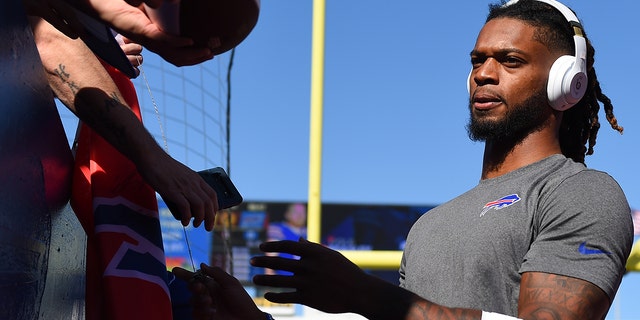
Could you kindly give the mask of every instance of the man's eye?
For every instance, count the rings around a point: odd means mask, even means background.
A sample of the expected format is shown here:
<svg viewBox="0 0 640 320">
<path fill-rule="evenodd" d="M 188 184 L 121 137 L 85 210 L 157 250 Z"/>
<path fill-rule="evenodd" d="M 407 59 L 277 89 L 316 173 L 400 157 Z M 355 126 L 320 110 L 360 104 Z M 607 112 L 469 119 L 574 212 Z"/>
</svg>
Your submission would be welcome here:
<svg viewBox="0 0 640 320">
<path fill-rule="evenodd" d="M 473 68 L 476 68 L 481 66 L 484 61 L 480 59 L 476 58 L 472 58 L 471 60 L 471 64 Z"/>
<path fill-rule="evenodd" d="M 506 57 L 504 61 L 504 64 L 511 67 L 515 67 L 519 66 L 523 63 L 522 60 L 519 59 L 515 57 Z"/>
</svg>

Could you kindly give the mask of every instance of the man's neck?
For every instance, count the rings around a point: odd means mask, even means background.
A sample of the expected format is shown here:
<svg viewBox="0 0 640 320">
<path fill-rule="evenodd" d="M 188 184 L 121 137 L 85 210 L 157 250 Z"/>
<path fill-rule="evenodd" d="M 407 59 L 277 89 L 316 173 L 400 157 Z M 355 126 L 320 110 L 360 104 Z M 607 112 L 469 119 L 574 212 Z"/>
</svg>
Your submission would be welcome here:
<svg viewBox="0 0 640 320">
<path fill-rule="evenodd" d="M 558 139 L 554 134 L 547 131 L 540 131 L 530 134 L 520 142 L 506 143 L 503 141 L 487 141 L 485 144 L 482 173 L 481 179 L 488 179 L 497 177 L 539 161 L 554 154 L 562 154 Z"/>
</svg>

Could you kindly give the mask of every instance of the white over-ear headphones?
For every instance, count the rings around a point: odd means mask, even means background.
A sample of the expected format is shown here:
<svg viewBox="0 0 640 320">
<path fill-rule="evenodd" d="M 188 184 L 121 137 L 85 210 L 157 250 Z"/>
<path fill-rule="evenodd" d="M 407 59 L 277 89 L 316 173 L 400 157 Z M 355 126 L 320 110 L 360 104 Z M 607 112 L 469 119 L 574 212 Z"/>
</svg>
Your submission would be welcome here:
<svg viewBox="0 0 640 320">
<path fill-rule="evenodd" d="M 561 111 L 567 110 L 581 100 L 585 93 L 588 85 L 588 81 L 586 69 L 586 58 L 587 52 L 586 41 L 581 23 L 574 13 L 567 7 L 561 3 L 555 0 L 537 0 L 537 1 L 546 3 L 552 6 L 562 13 L 565 18 L 571 25 L 574 31 L 575 56 L 567 55 L 563 55 L 556 60 L 550 69 L 547 87 L 548 100 L 552 108 Z M 503 5 L 506 7 L 518 2 L 520 0 L 512 0 Z M 467 86 L 470 91 L 471 72 L 467 82 Z"/>
</svg>

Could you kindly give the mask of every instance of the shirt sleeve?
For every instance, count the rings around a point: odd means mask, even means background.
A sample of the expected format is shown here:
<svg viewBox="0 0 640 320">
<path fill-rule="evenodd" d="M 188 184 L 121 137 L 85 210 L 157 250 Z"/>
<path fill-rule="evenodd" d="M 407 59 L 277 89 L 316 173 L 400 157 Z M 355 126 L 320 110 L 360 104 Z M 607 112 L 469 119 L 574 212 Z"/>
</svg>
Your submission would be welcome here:
<svg viewBox="0 0 640 320">
<path fill-rule="evenodd" d="M 593 170 L 585 170 L 567 178 L 552 189 L 543 191 L 533 223 L 534 232 L 531 246 L 524 259 L 520 272 L 542 272 L 563 275 L 588 281 L 601 288 L 612 300 L 619 286 L 633 239 L 633 231 L 629 205 L 622 190 L 616 181 L 606 173 Z"/>
</svg>

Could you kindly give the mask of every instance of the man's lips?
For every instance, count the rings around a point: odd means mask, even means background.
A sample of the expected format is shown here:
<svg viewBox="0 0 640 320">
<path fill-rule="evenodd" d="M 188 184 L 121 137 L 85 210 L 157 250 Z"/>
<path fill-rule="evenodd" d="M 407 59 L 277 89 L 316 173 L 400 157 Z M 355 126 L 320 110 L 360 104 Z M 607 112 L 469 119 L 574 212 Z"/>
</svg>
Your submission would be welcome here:
<svg viewBox="0 0 640 320">
<path fill-rule="evenodd" d="M 475 109 L 482 110 L 487 110 L 493 108 L 502 103 L 502 101 L 498 96 L 490 94 L 482 94 L 479 93 L 475 94 L 472 101 L 473 101 L 473 106 Z"/>
</svg>

